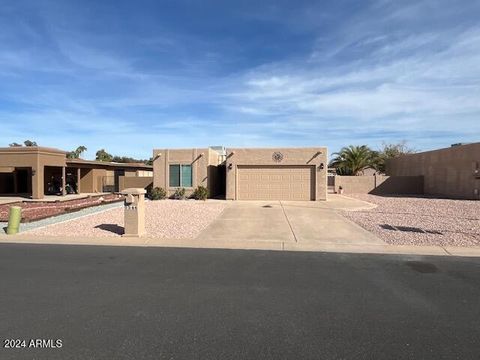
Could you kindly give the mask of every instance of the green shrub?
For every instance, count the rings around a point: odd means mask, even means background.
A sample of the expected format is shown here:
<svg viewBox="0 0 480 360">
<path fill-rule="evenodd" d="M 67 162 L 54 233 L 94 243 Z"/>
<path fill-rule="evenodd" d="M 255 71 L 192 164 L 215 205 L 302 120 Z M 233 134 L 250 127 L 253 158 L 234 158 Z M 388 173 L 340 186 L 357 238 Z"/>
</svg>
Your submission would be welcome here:
<svg viewBox="0 0 480 360">
<path fill-rule="evenodd" d="M 166 192 L 163 188 L 159 187 L 156 187 L 152 189 L 149 194 L 149 198 L 152 200 L 162 200 L 166 198 Z"/>
<path fill-rule="evenodd" d="M 193 198 L 197 200 L 204 200 L 204 201 L 208 198 L 209 194 L 208 190 L 206 187 L 202 186 L 198 186 L 194 191 L 192 195 Z"/>
<path fill-rule="evenodd" d="M 173 196 L 174 199 L 181 200 L 185 199 L 185 188 L 177 188 L 174 193 Z"/>
</svg>

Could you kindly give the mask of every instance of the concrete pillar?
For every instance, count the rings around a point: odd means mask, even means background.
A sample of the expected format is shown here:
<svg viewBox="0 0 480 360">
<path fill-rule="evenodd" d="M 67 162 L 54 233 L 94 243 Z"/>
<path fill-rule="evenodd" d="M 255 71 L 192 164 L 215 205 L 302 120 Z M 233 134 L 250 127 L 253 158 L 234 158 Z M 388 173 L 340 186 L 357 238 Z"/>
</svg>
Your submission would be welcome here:
<svg viewBox="0 0 480 360">
<path fill-rule="evenodd" d="M 65 196 L 66 194 L 66 167 L 64 166 L 62 166 L 62 196 Z"/>
<path fill-rule="evenodd" d="M 126 196 L 125 200 L 124 215 L 124 237 L 137 237 L 144 236 L 146 232 L 145 229 L 145 196 L 146 190 L 142 188 L 129 188 L 122 191 L 122 195 Z"/>
<path fill-rule="evenodd" d="M 80 194 L 81 192 L 81 169 L 79 168 L 77 168 L 77 193 Z"/>
<path fill-rule="evenodd" d="M 169 171 L 169 150 L 165 150 L 165 189 L 167 193 L 167 197 L 170 196 L 169 189 L 170 186 L 169 181 L 169 176 L 170 178 Z"/>
<path fill-rule="evenodd" d="M 32 167 L 32 199 L 42 199 L 44 196 L 44 165 L 40 165 L 36 167 Z"/>
</svg>

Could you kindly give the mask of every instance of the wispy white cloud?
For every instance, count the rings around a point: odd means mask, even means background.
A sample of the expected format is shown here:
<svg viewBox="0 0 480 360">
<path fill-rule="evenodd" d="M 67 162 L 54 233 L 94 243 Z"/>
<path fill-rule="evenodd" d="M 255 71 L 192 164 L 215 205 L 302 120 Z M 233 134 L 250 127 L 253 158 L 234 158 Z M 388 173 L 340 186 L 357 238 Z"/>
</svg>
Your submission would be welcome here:
<svg viewBox="0 0 480 360">
<path fill-rule="evenodd" d="M 451 44 L 428 55 L 410 53 L 406 56 L 373 65 L 369 60 L 345 67 L 343 74 L 333 70 L 318 68 L 303 69 L 296 63 L 278 70 L 278 66 L 274 65 L 272 70 L 262 68 L 259 72 L 254 72 L 245 80 L 243 91 L 230 94 L 252 113 L 281 113 L 290 115 L 301 114 L 311 117 L 331 117 L 333 122 L 339 116 L 354 124 L 360 120 L 382 121 L 382 126 L 386 126 L 394 117 L 413 116 L 418 119 L 418 126 L 427 129 L 438 122 L 438 116 L 443 117 L 449 116 L 456 119 L 450 126 L 462 125 L 478 129 L 478 125 L 473 124 L 470 117 L 463 117 L 464 114 L 480 114 L 480 103 L 477 98 L 480 91 L 480 29 L 473 28 L 458 35 Z M 405 48 L 431 43 L 436 36 L 430 35 L 413 40 L 408 38 L 399 44 Z M 383 47 L 377 52 L 388 52 L 389 48 Z M 389 44 L 390 49 L 396 44 Z"/>
<path fill-rule="evenodd" d="M 261 12 L 240 4 L 222 11 L 226 19 L 193 19 L 189 23 L 149 18 L 148 9 L 135 8 L 137 17 L 146 20 L 132 23 L 109 12 L 121 10 L 109 3 L 107 9 L 52 2 L 24 6 L 20 11 L 13 4 L 0 11 L 0 142 L 7 143 L 29 137 L 44 144 L 69 149 L 81 144 L 93 149 L 104 147 L 113 152 L 146 157 L 154 147 L 204 146 L 213 143 L 233 146 L 302 145 L 329 145 L 335 149 L 349 142 L 379 143 L 383 140 L 411 139 L 417 148 L 429 148 L 459 141 L 478 140 L 480 133 L 480 29 L 473 19 L 480 14 L 480 8 L 473 0 L 461 5 L 443 1 L 378 1 L 342 5 L 301 3 L 286 7 L 275 2 L 260 4 Z M 142 141 L 130 142 L 132 132 Z M 217 20 L 224 28 L 216 29 Z M 90 15 L 98 12 L 98 19 Z"/>
</svg>

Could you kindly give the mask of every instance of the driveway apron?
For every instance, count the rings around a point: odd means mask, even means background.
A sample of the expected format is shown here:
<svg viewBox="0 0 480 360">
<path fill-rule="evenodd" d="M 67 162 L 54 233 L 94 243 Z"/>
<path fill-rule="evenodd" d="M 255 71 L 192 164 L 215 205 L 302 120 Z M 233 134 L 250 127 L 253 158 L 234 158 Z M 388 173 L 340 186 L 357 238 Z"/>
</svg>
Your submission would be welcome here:
<svg viewBox="0 0 480 360">
<path fill-rule="evenodd" d="M 198 239 L 230 241 L 271 241 L 316 243 L 320 242 L 354 244 L 362 243 L 369 244 L 384 244 L 384 242 L 371 233 L 365 230 L 337 213 L 335 206 L 328 206 L 328 202 L 248 201 L 235 201 L 206 229 L 199 235 Z"/>
</svg>

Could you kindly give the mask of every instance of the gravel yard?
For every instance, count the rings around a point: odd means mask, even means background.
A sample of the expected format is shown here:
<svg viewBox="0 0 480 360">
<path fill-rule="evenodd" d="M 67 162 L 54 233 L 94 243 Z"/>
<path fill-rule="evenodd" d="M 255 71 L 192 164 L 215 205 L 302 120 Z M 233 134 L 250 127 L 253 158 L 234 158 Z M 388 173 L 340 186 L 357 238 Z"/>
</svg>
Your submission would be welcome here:
<svg viewBox="0 0 480 360">
<path fill-rule="evenodd" d="M 347 196 L 379 205 L 375 209 L 356 211 L 341 211 L 342 215 L 377 235 L 387 243 L 391 244 L 400 245 L 480 246 L 480 201 L 459 200 L 413 197 L 385 197 L 366 194 L 350 194 Z"/>
<path fill-rule="evenodd" d="M 176 239 L 181 238 L 194 238 L 214 220 L 217 218 L 227 205 L 227 202 L 216 201 L 174 200 L 163 200 L 159 201 L 146 201 L 146 228 L 147 236 L 151 237 Z M 71 237 L 78 236 L 91 236 L 99 237 L 120 236 L 123 232 L 123 208 L 118 208 L 87 216 L 81 218 L 28 231 L 28 234 L 56 236 L 67 236 Z"/>
<path fill-rule="evenodd" d="M 119 201 L 123 199 L 120 195 L 109 194 L 103 195 L 93 196 L 81 199 L 53 202 L 22 202 L 0 205 L 0 222 L 8 222 L 9 210 L 11 206 L 20 206 L 22 209 L 22 222 L 29 222 L 78 210 L 90 207 Z"/>
</svg>

